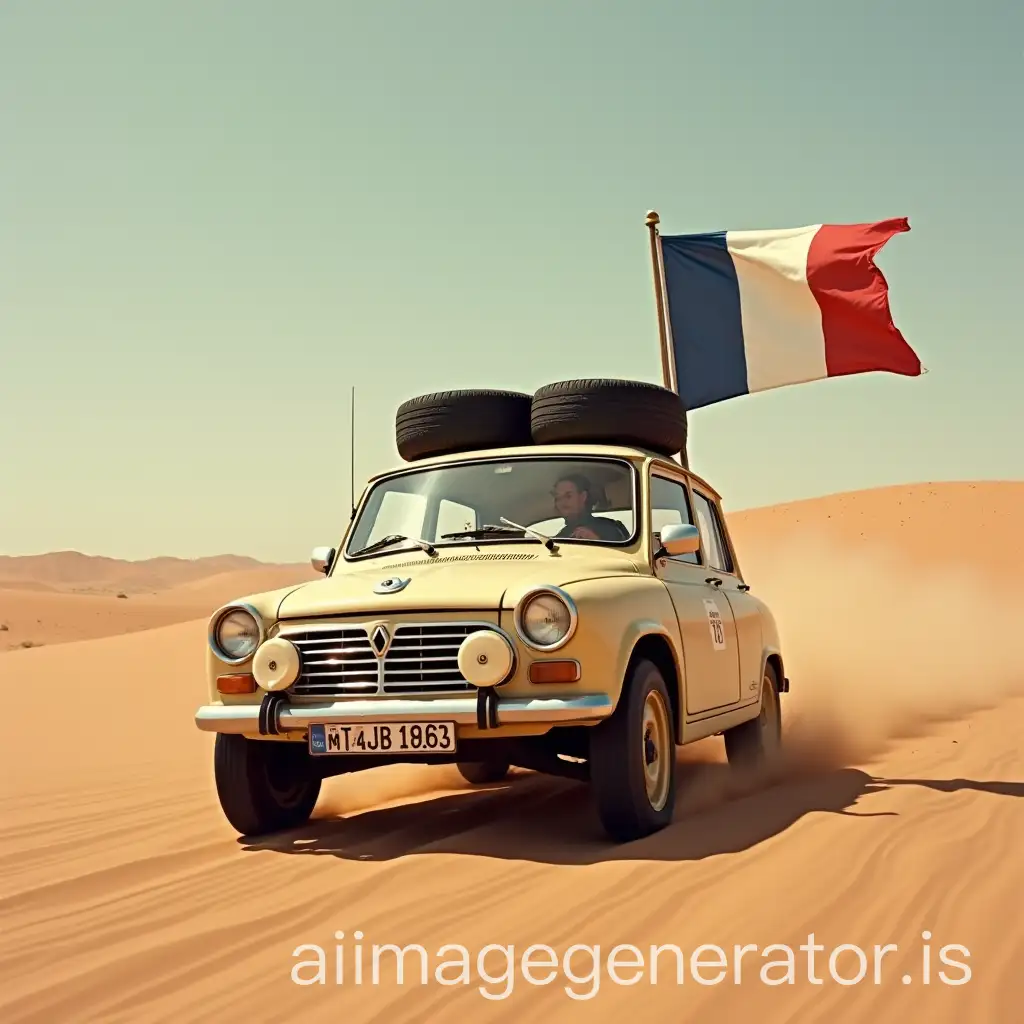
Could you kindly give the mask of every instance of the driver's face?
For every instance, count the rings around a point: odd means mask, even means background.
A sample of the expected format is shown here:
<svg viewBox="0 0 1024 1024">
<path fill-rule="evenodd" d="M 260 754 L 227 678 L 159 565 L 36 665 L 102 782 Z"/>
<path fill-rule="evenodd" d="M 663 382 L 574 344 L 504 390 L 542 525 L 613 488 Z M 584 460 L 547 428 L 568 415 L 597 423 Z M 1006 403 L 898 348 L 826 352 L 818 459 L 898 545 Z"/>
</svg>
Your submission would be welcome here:
<svg viewBox="0 0 1024 1024">
<path fill-rule="evenodd" d="M 554 489 L 554 503 L 558 514 L 566 518 L 576 518 L 583 514 L 586 501 L 586 492 L 579 490 L 572 481 L 560 481 Z"/>
</svg>

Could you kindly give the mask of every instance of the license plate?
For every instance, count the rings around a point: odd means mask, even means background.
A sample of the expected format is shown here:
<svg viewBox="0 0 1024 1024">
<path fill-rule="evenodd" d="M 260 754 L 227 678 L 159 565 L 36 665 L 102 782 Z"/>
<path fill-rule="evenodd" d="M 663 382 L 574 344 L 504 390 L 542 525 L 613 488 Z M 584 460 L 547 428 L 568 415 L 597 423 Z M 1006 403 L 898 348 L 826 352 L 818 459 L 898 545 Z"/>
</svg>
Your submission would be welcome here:
<svg viewBox="0 0 1024 1024">
<path fill-rule="evenodd" d="M 456 748 L 455 722 L 400 723 L 312 724 L 309 730 L 309 752 L 315 755 L 376 754 L 453 752 Z"/>
</svg>

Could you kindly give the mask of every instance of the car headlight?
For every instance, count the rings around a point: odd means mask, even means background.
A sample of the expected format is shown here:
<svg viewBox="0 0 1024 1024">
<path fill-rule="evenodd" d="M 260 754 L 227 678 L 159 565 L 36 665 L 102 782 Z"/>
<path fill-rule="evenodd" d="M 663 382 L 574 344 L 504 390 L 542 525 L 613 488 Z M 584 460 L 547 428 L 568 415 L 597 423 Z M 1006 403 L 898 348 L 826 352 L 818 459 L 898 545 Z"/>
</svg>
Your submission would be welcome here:
<svg viewBox="0 0 1024 1024">
<path fill-rule="evenodd" d="M 243 662 L 253 655 L 264 638 L 263 626 L 258 614 L 247 606 L 236 605 L 228 608 L 217 615 L 211 625 L 210 636 L 210 644 L 217 656 L 229 663 L 236 664 Z"/>
<path fill-rule="evenodd" d="M 577 609 L 568 594 L 556 587 L 540 587 L 528 592 L 519 603 L 515 617 L 515 624 L 520 637 L 528 644 L 536 649 L 547 651 L 556 649 L 566 644 L 575 631 L 577 623 Z"/>
</svg>

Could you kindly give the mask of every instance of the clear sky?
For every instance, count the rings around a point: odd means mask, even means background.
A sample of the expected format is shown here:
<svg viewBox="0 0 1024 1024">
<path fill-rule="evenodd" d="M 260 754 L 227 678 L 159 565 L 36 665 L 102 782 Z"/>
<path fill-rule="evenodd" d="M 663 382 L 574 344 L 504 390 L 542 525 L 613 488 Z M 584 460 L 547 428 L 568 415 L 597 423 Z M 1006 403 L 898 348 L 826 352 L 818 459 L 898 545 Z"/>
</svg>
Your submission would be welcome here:
<svg viewBox="0 0 1024 1024">
<path fill-rule="evenodd" d="M 692 412 L 690 463 L 723 492 L 727 510 L 903 481 L 1024 477 L 1024 351 L 1018 305 L 1024 282 L 1024 4 L 991 0 L 643 2 L 290 2 L 4 0 L 0 23 L 0 553 L 71 549 L 126 558 L 237 552 L 274 560 L 306 560 L 311 545 L 336 542 L 349 513 L 349 386 L 357 386 L 356 483 L 395 462 L 394 409 L 407 397 L 444 388 L 498 386 L 530 391 L 552 380 L 603 375 L 661 381 L 645 211 L 658 209 L 665 233 L 797 226 L 909 216 L 912 232 L 892 239 L 877 261 L 890 282 L 893 317 L 930 372 L 916 379 L 877 374 L 799 385 Z"/>
</svg>

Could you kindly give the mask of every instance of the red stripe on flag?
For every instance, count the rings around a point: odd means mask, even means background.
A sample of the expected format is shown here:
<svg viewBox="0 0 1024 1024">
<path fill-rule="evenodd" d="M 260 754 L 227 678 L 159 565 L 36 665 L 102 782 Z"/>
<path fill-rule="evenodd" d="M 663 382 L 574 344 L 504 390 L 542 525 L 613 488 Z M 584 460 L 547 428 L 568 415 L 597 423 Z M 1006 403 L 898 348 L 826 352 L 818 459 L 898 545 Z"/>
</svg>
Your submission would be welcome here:
<svg viewBox="0 0 1024 1024">
<path fill-rule="evenodd" d="M 895 218 L 881 222 L 849 225 L 823 225 L 812 240 L 807 258 L 807 281 L 821 311 L 828 377 L 875 371 L 884 371 L 910 376 L 921 374 L 920 360 L 894 325 L 889 307 L 887 282 L 873 262 L 873 257 L 893 235 L 910 230 L 908 218 Z"/>
</svg>

